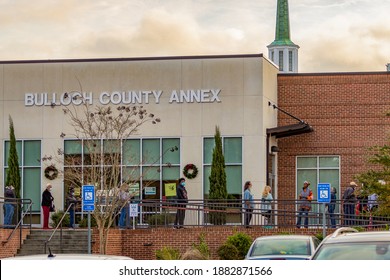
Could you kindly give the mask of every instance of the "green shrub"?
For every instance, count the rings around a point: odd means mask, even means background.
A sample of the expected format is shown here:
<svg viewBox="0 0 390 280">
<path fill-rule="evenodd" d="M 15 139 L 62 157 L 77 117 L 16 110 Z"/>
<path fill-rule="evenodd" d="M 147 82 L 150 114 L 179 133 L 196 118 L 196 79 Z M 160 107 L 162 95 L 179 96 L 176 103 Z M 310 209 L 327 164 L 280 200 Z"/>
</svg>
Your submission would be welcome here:
<svg viewBox="0 0 390 280">
<path fill-rule="evenodd" d="M 161 248 L 163 249 L 156 250 L 156 259 L 159 260 L 179 260 L 180 258 L 180 253 L 178 249 L 175 249 L 171 247 L 166 246 L 166 247 Z"/>
<path fill-rule="evenodd" d="M 233 235 L 229 236 L 225 242 L 218 250 L 218 254 L 220 258 L 220 259 L 227 260 L 239 260 L 244 259 L 252 243 L 253 242 L 251 237 L 245 233 L 240 232 Z"/>
<path fill-rule="evenodd" d="M 88 226 L 88 217 L 84 218 L 79 221 L 79 227 L 82 228 L 87 228 Z M 96 221 L 93 215 L 91 215 L 91 227 L 96 227 L 97 225 Z"/>
<path fill-rule="evenodd" d="M 192 245 L 193 249 L 194 249 L 198 250 L 203 257 L 203 259 L 210 259 L 210 251 L 208 245 L 205 240 L 205 234 L 203 233 L 201 233 L 199 237 L 199 244 L 197 244 L 193 243 Z"/>
<path fill-rule="evenodd" d="M 52 221 L 50 225 L 53 227 L 57 227 L 57 226 L 61 219 L 64 215 L 64 211 L 56 211 L 58 212 L 54 212 L 51 216 L 51 219 Z M 62 227 L 68 227 L 70 223 L 70 218 L 68 213 L 64 218 L 62 222 Z"/>
<path fill-rule="evenodd" d="M 225 243 L 218 248 L 217 253 L 220 259 L 223 260 L 236 260 L 240 259 L 240 254 L 238 250 L 234 245 L 227 243 Z"/>
</svg>

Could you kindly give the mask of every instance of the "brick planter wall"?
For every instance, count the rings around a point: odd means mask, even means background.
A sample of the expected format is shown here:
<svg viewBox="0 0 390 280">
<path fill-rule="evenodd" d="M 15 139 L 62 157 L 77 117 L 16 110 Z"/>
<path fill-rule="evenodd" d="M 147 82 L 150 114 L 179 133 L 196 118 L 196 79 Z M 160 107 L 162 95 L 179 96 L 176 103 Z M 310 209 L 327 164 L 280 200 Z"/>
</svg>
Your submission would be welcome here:
<svg viewBox="0 0 390 280">
<path fill-rule="evenodd" d="M 6 241 L 12 231 L 12 229 L 0 229 L 0 242 L 1 240 L 0 249 L 0 258 L 12 257 L 16 255 L 17 251 L 20 247 L 20 245 L 19 247 L 20 241 L 19 237 L 20 235 L 19 230 L 13 234 L 13 235 L 9 242 L 5 243 L 2 241 Z M 30 233 L 30 229 L 23 229 L 22 234 L 22 240 L 25 240 L 27 235 Z"/>
<path fill-rule="evenodd" d="M 167 228 L 124 230 L 114 229 L 110 230 L 108 247 L 107 248 L 107 254 L 128 256 L 138 260 L 150 260 L 155 259 L 155 251 L 167 246 L 177 249 L 182 253 L 191 247 L 193 243 L 199 244 L 199 237 L 203 235 L 211 253 L 212 259 L 218 259 L 217 250 L 226 240 L 228 236 L 232 235 L 238 232 L 246 233 L 254 239 L 260 236 L 266 235 L 285 234 L 310 234 L 308 235 L 322 234 L 322 229 L 300 229 L 292 228 L 270 229 L 264 229 L 261 227 L 255 227 L 248 229 L 241 227 L 215 227 L 189 228 L 178 230 Z M 99 241 L 97 231 L 93 233 L 93 253 L 99 253 L 98 246 Z"/>
</svg>

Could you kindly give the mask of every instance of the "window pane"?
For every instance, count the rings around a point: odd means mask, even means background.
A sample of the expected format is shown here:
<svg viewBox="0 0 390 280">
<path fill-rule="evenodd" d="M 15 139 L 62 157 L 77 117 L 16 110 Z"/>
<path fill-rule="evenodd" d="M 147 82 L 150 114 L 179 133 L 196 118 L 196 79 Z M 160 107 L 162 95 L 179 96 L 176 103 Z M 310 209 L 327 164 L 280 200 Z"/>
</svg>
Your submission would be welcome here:
<svg viewBox="0 0 390 280">
<path fill-rule="evenodd" d="M 123 148 L 123 157 L 122 161 L 124 165 L 139 165 L 140 163 L 140 140 L 136 139 L 132 140 L 128 140 L 124 141 Z"/>
<path fill-rule="evenodd" d="M 82 164 L 82 144 L 80 140 L 65 140 L 64 145 L 64 162 L 66 166 L 77 166 Z"/>
<path fill-rule="evenodd" d="M 23 178 L 24 185 L 23 188 L 23 197 L 32 199 L 33 204 L 32 207 L 32 211 L 40 211 L 41 195 L 40 187 L 41 185 L 41 175 L 40 168 L 26 168 L 24 169 Z"/>
<path fill-rule="evenodd" d="M 339 171 L 338 169 L 336 170 L 320 170 L 319 173 L 319 182 L 322 183 L 330 183 L 332 187 L 335 187 L 337 191 L 339 187 Z"/>
<path fill-rule="evenodd" d="M 25 141 L 24 144 L 24 166 L 40 166 L 41 152 L 41 145 L 40 141 Z"/>
<path fill-rule="evenodd" d="M 315 195 L 315 188 L 317 184 L 317 170 L 298 170 L 297 173 L 297 198 L 300 193 L 302 189 L 304 180 L 305 181 L 309 181 L 311 183 L 310 188 L 313 192 L 313 195 Z"/>
<path fill-rule="evenodd" d="M 327 167 L 333 167 L 338 168 L 339 166 L 339 157 L 321 157 L 320 156 L 319 161 L 320 168 Z"/>
<path fill-rule="evenodd" d="M 224 138 L 224 151 L 225 163 L 241 163 L 242 161 L 242 143 L 241 138 Z"/>
<path fill-rule="evenodd" d="M 297 168 L 316 168 L 317 166 L 317 158 L 315 157 L 300 157 L 298 158 L 297 159 Z"/>
<path fill-rule="evenodd" d="M 227 188 L 228 194 L 241 194 L 242 192 L 242 185 L 241 187 L 242 181 L 242 170 L 241 166 L 226 166 L 227 184 Z"/>
<path fill-rule="evenodd" d="M 211 166 L 204 166 L 204 189 L 205 199 L 207 194 L 207 196 L 208 196 L 210 188 L 209 176 L 211 175 Z"/>
<path fill-rule="evenodd" d="M 10 147 L 10 143 L 9 141 L 5 141 L 4 159 L 4 166 L 8 166 L 9 152 Z M 18 159 L 19 165 L 21 161 L 22 147 L 22 141 L 16 141 L 16 147 Z"/>
<path fill-rule="evenodd" d="M 163 155 L 163 164 L 168 164 L 166 163 L 175 164 L 179 164 L 180 162 L 180 143 L 179 139 L 163 139 L 162 145 Z"/>
<path fill-rule="evenodd" d="M 159 139 L 146 139 L 148 140 L 143 140 L 142 145 L 142 160 L 143 164 L 159 164 L 160 162 L 160 143 Z"/>
<path fill-rule="evenodd" d="M 204 164 L 211 164 L 212 162 L 212 157 L 213 149 L 215 145 L 215 143 L 214 138 L 204 138 Z"/>
<path fill-rule="evenodd" d="M 130 183 L 134 182 L 138 182 L 140 179 L 140 168 L 138 167 L 125 167 L 124 169 L 123 167 L 122 180 L 124 182 L 130 182 Z"/>
<path fill-rule="evenodd" d="M 163 175 L 162 179 L 165 180 L 178 180 L 180 175 L 180 168 L 178 167 L 163 167 Z"/>
<path fill-rule="evenodd" d="M 159 167 L 144 167 L 143 169 L 143 173 L 142 175 L 143 179 L 148 180 L 160 180 L 160 172 L 161 172 Z"/>
<path fill-rule="evenodd" d="M 104 163 L 106 165 L 110 165 L 117 166 L 121 164 L 121 153 L 120 155 L 121 149 L 121 142 L 118 140 L 104 140 L 103 143 Z"/>
</svg>

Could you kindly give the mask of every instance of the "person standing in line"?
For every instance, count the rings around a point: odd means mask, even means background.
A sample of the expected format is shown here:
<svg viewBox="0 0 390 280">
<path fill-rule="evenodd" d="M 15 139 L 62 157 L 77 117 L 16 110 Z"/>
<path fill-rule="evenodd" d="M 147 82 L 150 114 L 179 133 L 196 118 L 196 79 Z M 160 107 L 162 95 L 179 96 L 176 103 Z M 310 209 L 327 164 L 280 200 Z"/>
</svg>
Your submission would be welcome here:
<svg viewBox="0 0 390 280">
<path fill-rule="evenodd" d="M 72 186 L 69 190 L 68 195 L 66 199 L 67 207 L 69 207 L 70 205 L 69 211 L 70 219 L 69 228 L 74 228 L 75 226 L 75 212 L 76 204 L 78 203 L 78 199 L 75 197 L 74 193 L 74 189 Z"/>
<path fill-rule="evenodd" d="M 14 187 L 12 185 L 10 186 L 6 186 L 4 196 L 5 196 L 4 205 L 5 210 L 4 221 L 4 226 L 5 228 L 9 227 L 12 223 L 14 213 L 14 209 L 15 197 Z"/>
<path fill-rule="evenodd" d="M 347 226 L 353 225 L 354 223 L 355 214 L 355 210 L 357 199 L 355 193 L 355 189 L 358 185 L 356 183 L 352 181 L 349 185 L 344 192 L 342 197 L 343 201 L 344 220 L 344 224 Z"/>
<path fill-rule="evenodd" d="M 250 223 L 252 218 L 254 206 L 253 194 L 251 192 L 252 187 L 252 183 L 250 181 L 246 181 L 244 185 L 244 211 L 245 209 L 244 216 L 244 224 L 246 228 L 250 228 Z"/>
<path fill-rule="evenodd" d="M 129 201 L 131 197 L 130 198 L 129 190 L 129 186 L 126 184 L 122 184 L 120 188 L 119 195 L 120 206 L 121 208 L 120 213 L 119 224 L 119 228 L 122 229 L 126 228 L 127 224 L 128 215 L 129 211 Z"/>
<path fill-rule="evenodd" d="M 54 200 L 54 198 L 51 193 L 52 187 L 53 186 L 49 183 L 48 183 L 45 190 L 42 194 L 42 199 L 41 203 L 43 214 L 43 229 L 49 229 L 49 222 L 50 212 L 50 208 L 53 204 Z"/>
<path fill-rule="evenodd" d="M 180 178 L 178 182 L 178 184 L 176 188 L 176 195 L 177 205 L 178 209 L 177 210 L 175 219 L 174 226 L 175 229 L 179 229 L 184 228 L 183 223 L 184 225 L 185 213 L 185 209 L 188 202 L 188 196 L 187 191 L 185 187 L 186 183 L 184 178 Z"/>
<path fill-rule="evenodd" d="M 296 225 L 297 229 L 301 227 L 301 219 L 304 215 L 304 227 L 308 229 L 308 214 L 311 209 L 311 201 L 313 198 L 313 194 L 310 188 L 309 189 L 310 182 L 306 181 L 305 181 L 301 192 L 299 196 L 298 209 L 298 217 Z"/>
<path fill-rule="evenodd" d="M 331 226 L 331 228 L 336 228 L 336 221 L 334 211 L 335 211 L 337 196 L 336 197 L 337 191 L 335 187 L 331 187 L 331 198 L 330 203 L 327 204 L 328 210 Z"/>
<path fill-rule="evenodd" d="M 271 228 L 270 223 L 271 225 L 271 221 L 272 205 L 273 197 L 271 193 L 271 187 L 267 185 L 268 186 L 265 186 L 262 193 L 261 206 L 261 212 L 262 214 L 265 218 L 265 228 Z"/>
</svg>

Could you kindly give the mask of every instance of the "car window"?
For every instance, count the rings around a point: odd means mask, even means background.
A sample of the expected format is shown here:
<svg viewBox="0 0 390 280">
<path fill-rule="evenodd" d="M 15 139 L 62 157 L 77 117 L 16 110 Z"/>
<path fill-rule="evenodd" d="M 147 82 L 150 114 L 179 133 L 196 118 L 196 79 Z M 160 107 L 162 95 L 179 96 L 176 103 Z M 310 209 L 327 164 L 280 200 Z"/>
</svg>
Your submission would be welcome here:
<svg viewBox="0 0 390 280">
<path fill-rule="evenodd" d="M 311 255 L 310 245 L 309 247 L 309 241 L 305 240 L 297 240 L 260 240 L 256 241 L 254 245 L 251 253 L 251 257 L 267 255 Z"/>
<path fill-rule="evenodd" d="M 347 244 L 324 244 L 316 253 L 313 259 L 320 260 L 390 260 L 390 244 L 387 242 L 365 243 L 352 243 Z"/>
</svg>

